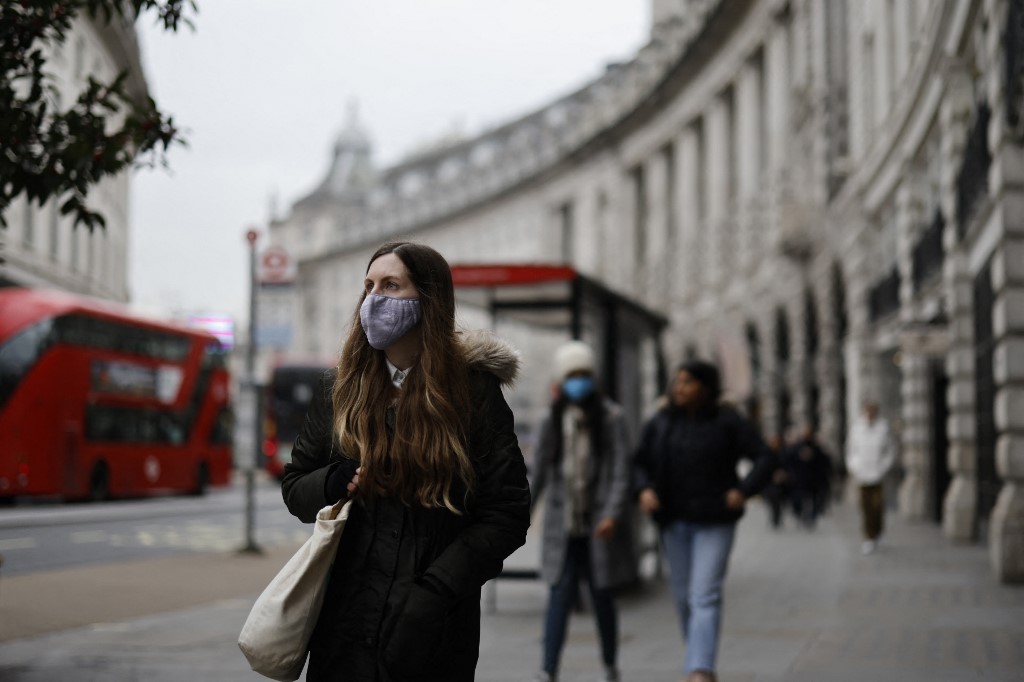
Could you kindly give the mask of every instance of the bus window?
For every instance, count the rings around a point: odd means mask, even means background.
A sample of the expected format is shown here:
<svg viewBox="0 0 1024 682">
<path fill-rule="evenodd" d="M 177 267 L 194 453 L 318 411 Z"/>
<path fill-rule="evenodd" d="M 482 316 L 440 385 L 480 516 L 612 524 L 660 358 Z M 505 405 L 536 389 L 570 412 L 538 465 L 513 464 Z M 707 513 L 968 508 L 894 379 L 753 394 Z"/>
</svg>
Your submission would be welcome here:
<svg viewBox="0 0 1024 682">
<path fill-rule="evenodd" d="M 85 435 L 88 440 L 98 442 L 120 442 L 165 443 L 179 445 L 186 442 L 188 433 L 183 418 L 179 415 L 168 411 L 104 405 L 91 405 L 86 408 Z"/>
<path fill-rule="evenodd" d="M 208 441 L 215 444 L 230 445 L 233 443 L 234 424 L 234 414 L 231 406 L 225 406 L 221 410 L 216 419 Z"/>
<path fill-rule="evenodd" d="M 214 341 L 206 345 L 203 357 L 202 368 L 225 368 L 226 364 L 227 352 L 223 346 L 219 341 Z"/>
<path fill-rule="evenodd" d="M 187 356 L 191 343 L 189 337 L 114 322 L 103 319 L 76 314 L 68 314 L 55 319 L 55 335 L 58 343 L 104 349 L 178 362 L 184 360 Z"/>
<path fill-rule="evenodd" d="M 44 349 L 52 328 L 52 320 L 45 320 L 31 326 L 14 336 L 0 347 L 0 407 L 2 407 L 18 385 L 25 374 L 37 360 Z"/>
</svg>

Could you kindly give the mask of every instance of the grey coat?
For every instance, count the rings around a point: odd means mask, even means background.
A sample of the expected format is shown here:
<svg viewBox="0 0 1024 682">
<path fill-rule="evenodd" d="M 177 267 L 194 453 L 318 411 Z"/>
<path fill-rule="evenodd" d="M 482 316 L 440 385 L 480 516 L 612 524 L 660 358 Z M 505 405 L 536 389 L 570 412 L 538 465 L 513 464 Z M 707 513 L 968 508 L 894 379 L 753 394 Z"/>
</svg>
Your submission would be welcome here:
<svg viewBox="0 0 1024 682">
<path fill-rule="evenodd" d="M 636 580 L 636 565 L 633 547 L 630 460 L 624 415 L 618 405 L 606 399 L 603 403 L 604 417 L 602 452 L 598 460 L 591 504 L 591 578 L 595 587 L 604 588 L 625 584 Z M 557 443 L 559 431 L 549 415 L 541 425 L 530 473 L 531 494 L 534 505 L 544 494 L 544 513 L 540 571 L 542 579 L 553 585 L 562 573 L 569 537 L 564 516 L 564 507 L 567 501 L 567 486 L 560 462 L 556 460 L 561 445 Z M 595 538 L 593 531 L 601 520 L 609 517 L 616 519 L 616 534 L 608 541 Z"/>
</svg>

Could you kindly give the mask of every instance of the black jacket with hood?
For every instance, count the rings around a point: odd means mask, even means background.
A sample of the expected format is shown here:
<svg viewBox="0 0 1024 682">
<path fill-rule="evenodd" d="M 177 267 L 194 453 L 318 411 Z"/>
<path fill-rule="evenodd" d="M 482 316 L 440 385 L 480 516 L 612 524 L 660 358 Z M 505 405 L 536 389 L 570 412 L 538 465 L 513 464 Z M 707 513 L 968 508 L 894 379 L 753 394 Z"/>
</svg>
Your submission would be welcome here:
<svg viewBox="0 0 1024 682">
<path fill-rule="evenodd" d="M 473 411 L 468 442 L 476 476 L 475 492 L 460 516 L 445 509 L 409 507 L 394 499 L 356 500 L 343 533 L 320 617 L 310 643 L 310 657 L 306 679 L 310 682 L 469 682 L 474 679 L 479 650 L 481 585 L 499 574 L 505 558 L 524 543 L 530 520 L 530 497 L 525 465 L 513 428 L 513 416 L 500 387 L 513 381 L 518 371 L 519 357 L 510 347 L 490 335 L 474 334 L 463 339 L 469 361 Z M 287 466 L 282 486 L 287 509 L 304 522 L 313 522 L 318 511 L 334 501 L 326 499 L 325 484 L 330 465 L 340 457 L 333 436 L 333 409 L 330 397 L 336 370 L 325 372 Z"/>
</svg>

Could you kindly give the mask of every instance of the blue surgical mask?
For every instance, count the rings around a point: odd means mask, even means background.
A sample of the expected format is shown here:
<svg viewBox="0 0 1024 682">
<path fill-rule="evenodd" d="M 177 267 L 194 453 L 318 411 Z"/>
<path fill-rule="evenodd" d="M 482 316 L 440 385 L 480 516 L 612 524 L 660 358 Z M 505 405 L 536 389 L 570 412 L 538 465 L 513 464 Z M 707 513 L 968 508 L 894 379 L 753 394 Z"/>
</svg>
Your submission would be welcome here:
<svg viewBox="0 0 1024 682">
<path fill-rule="evenodd" d="M 577 376 L 564 379 L 562 383 L 562 389 L 563 393 L 570 401 L 579 402 L 590 396 L 594 390 L 594 382 L 592 378 L 587 376 Z"/>
<path fill-rule="evenodd" d="M 419 323 L 421 317 L 420 302 L 415 298 L 396 298 L 378 294 L 368 294 L 360 307 L 360 320 L 368 341 L 373 348 L 383 350 L 389 347 Z"/>
</svg>

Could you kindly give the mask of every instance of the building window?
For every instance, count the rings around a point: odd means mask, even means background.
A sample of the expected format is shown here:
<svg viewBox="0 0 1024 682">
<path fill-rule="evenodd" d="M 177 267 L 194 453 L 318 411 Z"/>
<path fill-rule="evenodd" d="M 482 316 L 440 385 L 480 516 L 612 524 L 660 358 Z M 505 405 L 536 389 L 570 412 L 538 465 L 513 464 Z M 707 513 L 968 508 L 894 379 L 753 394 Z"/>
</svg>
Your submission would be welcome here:
<svg viewBox="0 0 1024 682">
<path fill-rule="evenodd" d="M 574 259 L 574 212 L 572 202 L 566 202 L 558 208 L 558 215 L 560 234 L 560 250 L 563 263 L 572 263 Z"/>
<path fill-rule="evenodd" d="M 862 51 L 863 63 L 863 98 L 865 129 L 870 130 L 875 127 L 877 112 L 877 101 L 876 58 L 874 36 L 867 33 L 863 38 L 863 47 Z"/>
<path fill-rule="evenodd" d="M 769 106 L 769 98 L 764 63 L 764 50 L 760 47 L 754 57 L 755 71 L 758 83 L 758 106 L 759 112 L 757 116 L 757 166 L 759 171 L 763 173 L 768 168 L 769 152 L 768 110 Z"/>
<path fill-rule="evenodd" d="M 83 73 L 85 56 L 85 43 L 84 38 L 80 37 L 75 42 L 74 62 L 73 69 L 74 77 L 76 80 L 81 78 Z"/>
<path fill-rule="evenodd" d="M 91 277 L 95 276 L 95 241 L 96 234 L 94 229 L 87 229 L 84 234 L 85 244 L 85 273 Z"/>
<path fill-rule="evenodd" d="M 35 238 L 35 216 L 31 200 L 25 199 L 25 208 L 23 216 L 23 241 L 26 247 L 30 249 L 34 246 Z"/>
<path fill-rule="evenodd" d="M 605 251 L 604 246 L 606 242 L 609 229 L 608 224 L 609 202 L 606 192 L 602 190 L 598 194 L 596 198 L 597 233 L 596 248 L 594 256 L 599 270 L 603 271 L 606 266 L 605 259 Z"/>
<path fill-rule="evenodd" d="M 72 224 L 70 230 L 70 257 L 69 262 L 71 271 L 75 271 L 80 269 L 80 260 L 79 256 L 80 246 L 80 234 L 79 229 L 76 224 Z"/>
<path fill-rule="evenodd" d="M 697 119 L 693 125 L 697 148 L 696 191 L 695 201 L 696 205 L 696 214 L 699 224 L 702 224 L 707 214 L 707 181 L 706 177 L 707 159 L 707 147 L 704 135 L 703 119 Z"/>
<path fill-rule="evenodd" d="M 665 179 L 664 205 L 667 237 L 670 254 L 674 252 L 674 248 L 677 242 L 676 195 L 676 169 L 675 150 L 673 145 L 669 143 L 663 148 L 662 155 L 665 171 L 664 175 Z"/>
<path fill-rule="evenodd" d="M 642 265 L 646 255 L 648 239 L 648 212 L 646 192 L 646 180 L 643 165 L 637 165 L 631 172 L 631 182 L 633 190 L 634 208 L 634 244 L 635 248 L 634 259 L 637 266 Z"/>
<path fill-rule="evenodd" d="M 726 185 L 725 196 L 731 198 L 737 195 L 737 179 L 739 160 L 737 139 L 737 120 L 735 102 L 735 92 L 733 87 L 729 86 L 722 94 L 722 101 L 725 109 L 726 125 L 725 141 L 726 147 L 726 171 L 725 175 Z"/>
<path fill-rule="evenodd" d="M 49 222 L 49 254 L 51 259 L 57 260 L 59 252 L 59 242 L 60 214 L 59 201 L 55 198 L 50 201 Z"/>
</svg>

